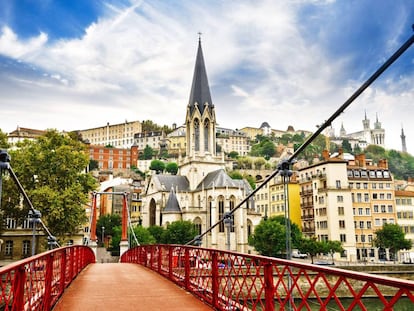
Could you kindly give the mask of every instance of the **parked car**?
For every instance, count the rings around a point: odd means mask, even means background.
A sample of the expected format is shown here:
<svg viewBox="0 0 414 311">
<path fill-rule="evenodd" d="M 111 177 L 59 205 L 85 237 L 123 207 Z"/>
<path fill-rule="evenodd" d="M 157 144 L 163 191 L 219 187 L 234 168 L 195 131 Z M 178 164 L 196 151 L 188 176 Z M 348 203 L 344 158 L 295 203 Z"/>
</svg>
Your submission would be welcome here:
<svg viewBox="0 0 414 311">
<path fill-rule="evenodd" d="M 304 254 L 300 252 L 301 251 L 294 249 L 296 250 L 292 250 L 292 257 L 295 258 L 299 258 L 304 259 L 308 257 L 307 254 Z"/>
</svg>

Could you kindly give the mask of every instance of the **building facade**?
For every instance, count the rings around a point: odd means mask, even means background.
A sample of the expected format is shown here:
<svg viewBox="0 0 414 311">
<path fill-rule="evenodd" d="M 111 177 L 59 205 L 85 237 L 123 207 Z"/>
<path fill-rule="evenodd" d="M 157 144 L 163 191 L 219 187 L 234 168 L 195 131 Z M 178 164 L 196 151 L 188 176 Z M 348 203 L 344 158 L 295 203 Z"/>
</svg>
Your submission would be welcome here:
<svg viewBox="0 0 414 311">
<path fill-rule="evenodd" d="M 130 169 L 138 166 L 138 147 L 134 145 L 130 148 L 113 148 L 97 145 L 88 145 L 89 159 L 97 161 L 99 170 L 121 170 Z"/>
<path fill-rule="evenodd" d="M 130 148 L 134 143 L 134 134 L 142 132 L 142 126 L 141 122 L 137 121 L 132 121 L 130 122 L 126 121 L 123 123 L 111 125 L 110 126 L 109 121 L 106 126 L 82 130 L 77 131 L 81 136 L 84 141 L 89 143 L 95 145 L 111 146 L 115 148 Z"/>
</svg>

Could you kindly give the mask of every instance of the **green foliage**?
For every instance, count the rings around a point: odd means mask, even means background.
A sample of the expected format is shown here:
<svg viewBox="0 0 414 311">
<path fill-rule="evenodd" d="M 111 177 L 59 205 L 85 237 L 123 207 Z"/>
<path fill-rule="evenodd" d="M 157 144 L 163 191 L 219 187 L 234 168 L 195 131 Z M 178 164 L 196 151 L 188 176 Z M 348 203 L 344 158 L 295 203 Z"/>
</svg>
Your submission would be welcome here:
<svg viewBox="0 0 414 311">
<path fill-rule="evenodd" d="M 163 131 L 167 134 L 168 134 L 173 131 L 172 130 L 172 129 L 166 125 L 161 126 L 157 124 L 150 120 L 145 120 L 141 122 L 142 128 L 142 132 L 159 132 Z"/>
<path fill-rule="evenodd" d="M 228 172 L 228 175 L 233 179 L 241 180 L 243 179 L 243 175 L 238 171 L 230 171 L 232 172 Z"/>
<path fill-rule="evenodd" d="M 259 143 L 252 146 L 250 153 L 251 156 L 264 157 L 265 159 L 269 159 L 271 157 L 275 155 L 276 151 L 275 144 L 267 137 L 265 137 L 261 139 Z"/>
<path fill-rule="evenodd" d="M 251 169 L 252 167 L 252 160 L 250 158 L 246 157 L 239 157 L 237 160 L 237 165 L 239 169 Z"/>
<path fill-rule="evenodd" d="M 228 157 L 230 158 L 237 159 L 239 155 L 239 153 L 235 151 L 232 151 L 228 153 Z"/>
<path fill-rule="evenodd" d="M 310 238 L 305 238 L 301 239 L 298 249 L 302 252 L 300 253 L 308 254 L 311 258 L 311 262 L 313 265 L 314 261 L 314 257 L 318 254 L 324 252 L 324 248 L 322 242 L 320 242 L 315 238 L 317 237 L 314 237 Z"/>
<path fill-rule="evenodd" d="M 249 245 L 253 246 L 261 255 L 276 257 L 283 253 L 286 253 L 286 229 L 285 218 L 282 216 L 274 216 L 262 221 L 259 224 L 255 229 L 254 233 L 249 237 Z M 297 247 L 301 240 L 302 235 L 300 230 L 298 226 L 290 222 L 291 230 L 291 241 L 293 247 Z"/>
<path fill-rule="evenodd" d="M 263 168 L 266 163 L 266 160 L 264 158 L 260 157 L 256 159 L 255 158 L 254 165 L 255 169 L 259 170 Z"/>
<path fill-rule="evenodd" d="M 395 260 L 397 252 L 402 249 L 410 249 L 412 246 L 411 240 L 405 239 L 405 235 L 402 229 L 399 225 L 395 224 L 384 224 L 381 229 L 375 231 L 376 236 L 373 241 L 373 245 L 377 247 L 384 248 L 389 248 L 390 252 L 394 254 L 394 260 Z"/>
<path fill-rule="evenodd" d="M 91 171 L 95 170 L 99 168 L 99 162 L 97 160 L 91 159 L 89 161 L 89 170 Z"/>
<path fill-rule="evenodd" d="M 6 149 L 10 147 L 9 143 L 8 145 L 7 134 L 1 131 L 1 128 L 0 130 L 0 149 Z"/>
<path fill-rule="evenodd" d="M 147 146 L 144 148 L 142 155 L 141 153 L 139 159 L 142 160 L 149 160 L 153 158 L 155 153 L 153 149 L 149 145 L 145 145 Z"/>
<path fill-rule="evenodd" d="M 244 175 L 243 177 L 245 178 L 252 188 L 252 189 L 256 189 L 256 185 L 255 178 L 249 175 Z"/>
<path fill-rule="evenodd" d="M 156 171 L 156 174 L 158 174 L 162 173 L 165 169 L 165 163 L 163 161 L 159 160 L 152 160 L 149 169 L 152 170 Z"/>
<path fill-rule="evenodd" d="M 103 232 L 105 237 L 108 236 L 114 236 L 115 233 L 113 228 L 121 226 L 121 221 L 122 223 L 121 216 L 118 214 L 108 214 L 106 215 L 101 215 L 97 221 L 96 230 L 96 234 L 99 240 L 100 239 L 102 238 L 102 227 L 105 227 L 104 228 Z"/>
<path fill-rule="evenodd" d="M 165 170 L 169 173 L 173 175 L 176 175 L 178 171 L 178 164 L 174 162 L 170 162 L 165 166 Z"/>
<path fill-rule="evenodd" d="M 352 147 L 348 140 L 346 139 L 345 138 L 342 142 L 342 146 L 343 152 L 350 153 L 352 153 Z"/>
<path fill-rule="evenodd" d="M 156 239 L 153 237 L 151 233 L 148 229 L 141 226 L 136 226 L 132 228 L 137 239 L 139 244 L 142 245 L 154 244 L 156 243 Z M 136 243 L 135 239 L 131 238 L 130 237 L 132 247 L 137 246 Z"/>
<path fill-rule="evenodd" d="M 168 225 L 166 230 L 162 233 L 162 242 L 166 244 L 185 244 L 193 239 L 198 234 L 195 228 L 193 223 L 190 221 L 185 221 L 179 220 L 181 221 L 175 221 Z"/>
<path fill-rule="evenodd" d="M 286 248 L 286 241 L 285 227 L 273 218 L 271 217 L 266 220 L 262 220 L 259 224 L 255 229 L 253 234 L 249 238 L 249 245 L 253 246 L 258 253 L 265 256 L 269 256 L 276 257 L 282 253 Z"/>
<path fill-rule="evenodd" d="M 333 257 L 335 253 L 342 253 L 344 250 L 340 241 L 333 241 L 329 240 L 327 241 L 323 241 L 322 244 L 323 253 L 326 253 L 331 255 L 332 260 L 333 262 Z"/>
<path fill-rule="evenodd" d="M 89 200 L 87 195 L 96 188 L 96 180 L 89 174 L 82 173 L 89 163 L 88 156 L 85 147 L 80 141 L 65 134 L 61 134 L 51 129 L 35 141 L 26 141 L 19 143 L 17 149 L 10 151 L 12 160 L 11 165 L 20 182 L 34 205 L 42 214 L 42 219 L 53 234 L 58 237 L 78 232 L 80 228 L 87 220 L 85 213 L 84 206 Z M 18 192 L 6 194 L 11 197 L 19 196 Z M 11 182 L 10 178 L 7 182 Z"/>
<path fill-rule="evenodd" d="M 155 225 L 148 227 L 148 229 L 151 234 L 155 239 L 157 244 L 163 243 L 162 242 L 162 237 L 164 233 L 165 229 L 161 226 L 160 226 Z"/>
</svg>

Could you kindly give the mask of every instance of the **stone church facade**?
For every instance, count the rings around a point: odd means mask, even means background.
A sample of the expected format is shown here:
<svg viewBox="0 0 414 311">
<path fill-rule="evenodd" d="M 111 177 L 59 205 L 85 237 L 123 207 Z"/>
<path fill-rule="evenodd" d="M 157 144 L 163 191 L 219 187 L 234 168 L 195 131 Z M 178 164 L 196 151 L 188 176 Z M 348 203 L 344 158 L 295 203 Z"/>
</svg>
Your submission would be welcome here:
<svg viewBox="0 0 414 311">
<path fill-rule="evenodd" d="M 230 229 L 230 250 L 247 253 L 253 250 L 248 245 L 248 237 L 262 218 L 260 213 L 255 210 L 253 200 L 248 200 L 237 209 L 233 210 L 249 194 L 253 191 L 247 181 L 233 179 L 226 173 L 224 154 L 219 155 L 216 151 L 216 123 L 215 108 L 212 102 L 200 39 L 199 40 L 195 67 L 189 101 L 187 107 L 185 124 L 186 128 L 186 155 L 178 159 L 179 170 L 177 175 L 155 174 L 150 177 L 143 198 L 142 220 L 144 226 L 158 225 L 165 226 L 174 221 L 181 220 L 188 220 L 194 223 L 200 234 L 204 232 L 223 218 L 226 212 L 233 211 L 231 216 L 233 223 Z M 222 222 L 202 237 L 202 246 L 212 248 L 227 249 L 227 232 L 223 222 Z"/>
</svg>

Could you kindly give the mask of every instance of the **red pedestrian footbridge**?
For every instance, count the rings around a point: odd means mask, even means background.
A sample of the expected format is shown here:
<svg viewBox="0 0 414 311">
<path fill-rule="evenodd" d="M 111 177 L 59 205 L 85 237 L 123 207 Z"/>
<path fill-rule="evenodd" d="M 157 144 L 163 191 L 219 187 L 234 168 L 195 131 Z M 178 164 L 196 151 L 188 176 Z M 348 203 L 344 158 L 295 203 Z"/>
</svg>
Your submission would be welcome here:
<svg viewBox="0 0 414 311">
<path fill-rule="evenodd" d="M 1 282 L 0 310 L 175 310 L 342 310 L 412 310 L 414 306 L 414 281 L 393 278 L 294 261 L 197 247 L 178 245 L 147 245 L 130 249 L 121 256 L 121 263 L 103 264 L 96 263 L 94 252 L 88 246 L 69 246 L 46 252 L 0 268 Z"/>
</svg>

